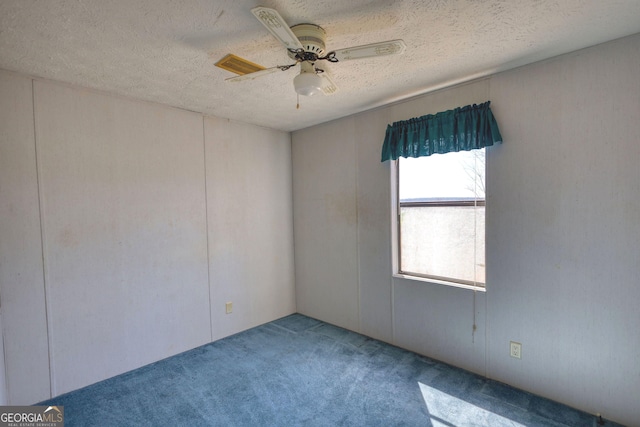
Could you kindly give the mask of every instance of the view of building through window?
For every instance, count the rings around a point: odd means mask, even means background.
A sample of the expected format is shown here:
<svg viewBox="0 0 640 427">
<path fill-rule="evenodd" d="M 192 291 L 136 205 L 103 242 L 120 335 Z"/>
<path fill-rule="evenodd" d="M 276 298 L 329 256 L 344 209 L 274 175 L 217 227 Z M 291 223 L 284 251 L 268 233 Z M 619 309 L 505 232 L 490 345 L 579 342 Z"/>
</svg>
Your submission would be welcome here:
<svg viewBox="0 0 640 427">
<path fill-rule="evenodd" d="M 399 230 L 399 271 L 404 274 L 429 277 L 466 284 L 484 286 L 485 276 L 485 149 L 433 155 L 419 158 L 402 158 L 398 160 Z"/>
</svg>

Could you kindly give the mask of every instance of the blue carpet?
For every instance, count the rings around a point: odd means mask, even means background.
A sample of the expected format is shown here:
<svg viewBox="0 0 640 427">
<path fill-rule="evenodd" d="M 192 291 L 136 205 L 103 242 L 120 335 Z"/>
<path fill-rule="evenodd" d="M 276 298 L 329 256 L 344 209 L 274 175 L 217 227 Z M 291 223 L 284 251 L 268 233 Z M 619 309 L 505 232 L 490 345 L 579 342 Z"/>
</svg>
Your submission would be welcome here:
<svg viewBox="0 0 640 427">
<path fill-rule="evenodd" d="M 593 416 L 416 354 L 301 315 L 295 314 L 49 400 L 40 405 L 64 405 L 66 426 L 402 426 L 558 426 L 597 427 L 597 421 Z"/>
</svg>

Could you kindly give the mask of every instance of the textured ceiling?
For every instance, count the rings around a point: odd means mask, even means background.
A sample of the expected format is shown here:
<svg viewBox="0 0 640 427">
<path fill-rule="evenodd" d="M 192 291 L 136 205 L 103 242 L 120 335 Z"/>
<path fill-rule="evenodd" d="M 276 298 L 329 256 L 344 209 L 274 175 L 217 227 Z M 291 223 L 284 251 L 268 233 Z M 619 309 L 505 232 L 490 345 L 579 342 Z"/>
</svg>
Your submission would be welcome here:
<svg viewBox="0 0 640 427">
<path fill-rule="evenodd" d="M 348 0 L 285 1 L 211 0 L 0 0 L 0 68 L 70 83 L 222 117 L 289 131 L 310 126 L 442 87 L 640 32 L 640 1 L 636 0 Z M 326 29 L 328 50 L 399 38 L 405 41 L 407 49 L 403 55 L 374 58 L 330 64 L 326 67 L 340 90 L 335 95 L 301 98 L 298 110 L 292 83 L 297 67 L 250 81 L 229 83 L 223 80 L 234 75 L 213 65 L 229 52 L 267 67 L 291 63 L 285 51 L 249 10 L 257 5 L 275 8 L 289 24 L 314 23 Z"/>
</svg>

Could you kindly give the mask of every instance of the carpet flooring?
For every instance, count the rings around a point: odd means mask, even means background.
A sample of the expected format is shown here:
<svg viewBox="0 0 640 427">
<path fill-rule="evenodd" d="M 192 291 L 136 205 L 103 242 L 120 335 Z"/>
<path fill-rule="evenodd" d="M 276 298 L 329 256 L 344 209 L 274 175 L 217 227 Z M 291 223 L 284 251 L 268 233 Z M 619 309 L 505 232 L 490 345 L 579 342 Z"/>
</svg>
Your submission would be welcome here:
<svg viewBox="0 0 640 427">
<path fill-rule="evenodd" d="M 65 426 L 401 426 L 491 426 L 598 427 L 597 420 L 591 415 L 428 358 L 299 314 L 294 314 L 132 371 L 40 403 L 44 405 L 64 405 Z M 608 427 L 618 425 L 606 421 Z"/>
</svg>

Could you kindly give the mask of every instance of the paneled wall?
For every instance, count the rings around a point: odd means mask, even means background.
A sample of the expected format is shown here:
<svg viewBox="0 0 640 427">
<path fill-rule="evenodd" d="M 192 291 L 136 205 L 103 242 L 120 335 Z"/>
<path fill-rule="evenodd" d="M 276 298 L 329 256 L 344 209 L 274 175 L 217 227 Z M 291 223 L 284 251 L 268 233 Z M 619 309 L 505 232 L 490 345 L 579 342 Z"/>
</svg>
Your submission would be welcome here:
<svg viewBox="0 0 640 427">
<path fill-rule="evenodd" d="M 640 84 L 640 36 L 635 36 L 497 76 L 490 81 L 495 113 L 504 125 L 505 145 L 492 153 L 487 179 L 494 198 L 487 203 L 489 268 L 488 273 L 488 369 L 491 376 L 592 412 L 600 412 L 631 426 L 640 423 L 640 332 L 640 167 Z M 522 363 L 507 356 L 508 340 L 522 341 Z"/>
<path fill-rule="evenodd" d="M 598 413 L 624 424 L 636 425 L 640 417 L 637 397 L 640 393 L 640 311 L 637 307 L 640 300 L 640 169 L 637 164 L 640 157 L 640 84 L 640 36 L 636 35 L 466 84 L 293 133 L 296 282 L 298 311 L 375 337 L 593 413 Z M 391 278 L 390 165 L 378 162 L 386 124 L 490 99 L 505 142 L 487 150 L 487 292 L 481 293 L 422 282 Z M 509 357 L 509 340 L 522 342 L 522 360 Z M 349 215 L 338 215 L 334 201 L 340 199 L 340 211 Z M 479 329 L 472 335 L 474 313 Z"/>
<path fill-rule="evenodd" d="M 291 148 L 289 134 L 210 117 L 205 119 L 205 135 L 207 167 L 207 197 L 209 225 L 209 238 L 212 326 L 214 340 L 295 312 L 291 177 Z M 232 302 L 233 316 L 225 313 L 225 302 Z"/>
<path fill-rule="evenodd" d="M 202 158 L 202 117 L 197 114 L 68 88 L 53 83 L 36 81 L 34 86 L 38 165 L 40 186 L 51 367 L 53 396 L 206 343 L 210 340 L 208 296 L 204 166 Z"/>
<path fill-rule="evenodd" d="M 358 262 L 357 229 L 355 147 L 352 122 L 347 121 L 317 126 L 296 136 L 296 147 L 293 151 L 293 170 L 295 257 L 296 295 L 298 311 L 319 319 L 331 319 L 332 323 L 357 331 L 358 313 Z"/>
<path fill-rule="evenodd" d="M 42 251 L 38 181 L 36 170 L 36 160 L 32 80 L 7 73 L 0 73 L 0 155 L 0 308 L 2 320 L 7 382 L 9 403 L 19 402 L 30 403 L 46 398 L 50 395 L 50 384 Z"/>
<path fill-rule="evenodd" d="M 141 366 L 294 312 L 293 254 L 290 134 L 201 116 L 200 114 L 4 73 L 0 73 L 2 137 L 1 272 L 2 323 L 5 345 L 8 399 L 11 404 L 31 404 Z M 226 301 L 234 302 L 235 311 L 225 315 Z M 277 250 L 277 256 L 266 256 L 270 250 Z"/>
</svg>

